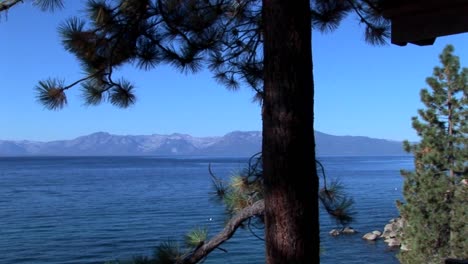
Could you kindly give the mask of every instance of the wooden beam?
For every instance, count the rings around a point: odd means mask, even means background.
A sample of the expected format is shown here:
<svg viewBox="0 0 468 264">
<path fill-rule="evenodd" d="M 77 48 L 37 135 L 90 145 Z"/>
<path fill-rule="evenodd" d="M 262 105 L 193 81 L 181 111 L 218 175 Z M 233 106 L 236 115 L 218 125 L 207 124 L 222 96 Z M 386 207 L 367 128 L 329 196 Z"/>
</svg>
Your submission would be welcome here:
<svg viewBox="0 0 468 264">
<path fill-rule="evenodd" d="M 409 43 L 420 45 L 432 45 L 437 37 L 468 32 L 468 0 L 463 0 L 396 0 L 388 2 L 384 9 L 384 17 L 391 20 L 391 40 L 393 44 L 402 45 Z"/>
</svg>

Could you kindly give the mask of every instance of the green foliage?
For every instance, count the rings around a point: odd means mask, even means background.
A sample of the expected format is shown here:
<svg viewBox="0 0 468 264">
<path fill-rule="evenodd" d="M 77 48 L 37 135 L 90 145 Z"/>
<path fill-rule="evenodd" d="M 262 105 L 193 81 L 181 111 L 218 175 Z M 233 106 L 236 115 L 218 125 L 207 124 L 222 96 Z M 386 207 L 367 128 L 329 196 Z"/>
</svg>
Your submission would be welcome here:
<svg viewBox="0 0 468 264">
<path fill-rule="evenodd" d="M 247 207 L 251 205 L 257 201 L 263 198 L 263 187 L 260 180 L 249 181 L 249 179 L 247 176 L 237 175 L 232 177 L 230 182 L 228 191 L 224 197 L 224 202 L 229 213 L 234 214 Z"/>
<path fill-rule="evenodd" d="M 185 242 L 187 246 L 194 248 L 199 246 L 207 240 L 208 234 L 208 230 L 205 228 L 197 227 L 190 231 L 185 237 Z"/>
<path fill-rule="evenodd" d="M 114 105 L 122 108 L 126 108 L 131 105 L 135 103 L 136 97 L 133 92 L 134 88 L 134 86 L 130 83 L 127 81 L 123 80 L 117 85 L 113 86 L 111 90 L 110 91 L 110 102 Z"/>
<path fill-rule="evenodd" d="M 405 178 L 404 189 L 404 195 L 406 202 L 400 209 L 402 214 L 407 220 L 407 224 L 404 228 L 402 237 L 404 245 L 408 247 L 410 251 L 405 251 L 400 254 L 401 263 L 441 263 L 446 257 L 463 258 L 468 258 L 468 249 L 466 245 L 466 198 L 467 185 L 462 182 L 466 178 L 468 154 L 467 145 L 467 125 L 466 120 L 468 115 L 467 102 L 468 87 L 467 83 L 468 71 L 467 67 L 460 70 L 459 58 L 452 54 L 454 50 L 453 46 L 448 45 L 440 56 L 442 67 L 434 67 L 433 76 L 425 79 L 431 90 L 424 88 L 421 92 L 421 99 L 426 108 L 418 111 L 420 118 L 413 117 L 413 127 L 421 138 L 420 143 L 412 144 L 405 142 L 404 146 L 406 150 L 414 154 L 415 162 L 415 171 L 401 171 Z"/>
<path fill-rule="evenodd" d="M 87 105 L 97 105 L 101 103 L 104 98 L 103 97 L 103 93 L 102 89 L 104 89 L 94 80 L 89 80 L 89 81 L 82 83 L 82 94 Z"/>
<path fill-rule="evenodd" d="M 453 202 L 455 204 L 461 205 L 453 208 L 451 216 L 450 231 L 451 229 L 450 240 L 450 256 L 468 259 L 468 241 L 467 237 L 468 231 L 468 226 L 467 222 L 468 216 L 468 206 L 466 206 L 468 199 L 468 190 L 466 182 L 461 182 L 455 186 Z"/>
<path fill-rule="evenodd" d="M 159 244 L 154 251 L 153 257 L 141 256 L 136 256 L 129 260 L 118 260 L 105 262 L 104 264 L 172 264 L 179 263 L 183 258 L 185 253 L 180 247 L 179 243 L 169 240 Z"/>
<path fill-rule="evenodd" d="M 173 241 L 166 241 L 157 246 L 154 253 L 155 264 L 173 264 L 182 259 L 183 253 L 178 243 Z"/>
<path fill-rule="evenodd" d="M 386 39 L 390 36 L 389 31 L 389 23 L 382 15 L 381 5 L 383 1 L 375 0 L 353 1 L 340 1 L 316 0 L 311 3 L 313 6 L 311 13 L 313 27 L 323 32 L 327 32 L 332 31 L 338 28 L 340 23 L 349 13 L 353 12 L 358 16 L 361 23 L 365 25 L 365 41 L 374 45 L 382 45 L 386 43 Z"/>
<path fill-rule="evenodd" d="M 319 191 L 319 199 L 323 207 L 327 212 L 332 219 L 333 219 L 339 224 L 343 226 L 343 228 L 350 224 L 353 220 L 353 216 L 355 212 L 353 210 L 354 200 L 346 195 L 343 184 L 337 180 L 334 180 L 327 186 L 322 187 Z"/>
<path fill-rule="evenodd" d="M 224 197 L 227 191 L 227 187 L 224 181 L 214 175 L 211 168 L 211 164 L 209 164 L 208 168 L 209 174 L 211 178 L 215 196 L 218 200 L 222 200 Z"/>
<path fill-rule="evenodd" d="M 135 102 L 132 86 L 129 81 L 113 82 L 113 70 L 125 64 L 132 64 L 144 70 L 151 70 L 161 63 L 169 64 L 185 73 L 194 73 L 205 67 L 211 70 L 215 79 L 229 89 L 238 89 L 243 83 L 251 87 L 256 91 L 255 100 L 263 100 L 263 43 L 262 4 L 256 0 L 218 0 L 214 1 L 144 0 L 88 0 L 86 6 L 87 18 L 83 19 L 72 17 L 60 25 L 59 30 L 64 47 L 79 60 L 86 74 L 84 78 L 64 87 L 63 91 L 82 82 L 83 98 L 88 105 L 94 105 L 106 101 L 118 107 L 127 107 Z M 381 0 L 358 0 L 338 1 L 316 0 L 311 3 L 311 19 L 315 28 L 324 32 L 336 29 L 341 21 L 350 13 L 355 13 L 364 27 L 366 41 L 373 44 L 384 44 L 389 35 L 389 22 L 382 17 Z M 66 105 L 66 101 L 50 103 L 61 98 L 50 96 L 46 101 L 45 94 L 41 94 L 47 108 L 60 109 Z M 42 8 L 51 9 L 62 6 L 61 0 L 36 1 Z"/>
<path fill-rule="evenodd" d="M 216 191 L 217 197 L 220 198 L 226 207 L 227 212 L 232 216 L 247 207 L 262 199 L 263 199 L 263 177 L 261 153 L 257 153 L 250 158 L 247 168 L 232 175 L 228 183 L 214 175 L 210 167 L 209 169 L 212 180 L 213 186 Z"/>
<path fill-rule="evenodd" d="M 251 158 L 247 168 L 231 177 L 230 182 L 227 184 L 217 177 L 210 171 L 215 189 L 220 185 L 224 186 L 222 194 L 223 201 L 228 213 L 232 215 L 253 204 L 264 197 L 263 175 L 261 153 L 258 153 Z M 335 180 L 327 184 L 325 172 L 323 165 L 317 161 L 316 162 L 323 180 L 323 186 L 319 191 L 319 200 L 322 206 L 331 218 L 344 227 L 350 224 L 353 220 L 354 210 L 353 212 L 354 200 L 347 195 L 343 185 L 340 181 Z"/>
<path fill-rule="evenodd" d="M 335 220 L 337 224 L 341 225 L 343 229 L 353 221 L 353 216 L 355 213 L 353 210 L 354 200 L 347 195 L 343 185 L 340 181 L 335 179 L 331 183 L 327 184 L 327 179 L 324 167 L 320 161 L 316 161 L 317 167 L 319 173 L 318 174 L 322 176 L 323 186 L 319 190 L 318 197 L 321 204 L 331 218 Z"/>
<path fill-rule="evenodd" d="M 172 240 L 168 240 L 161 243 L 154 249 L 153 257 L 141 256 L 135 256 L 132 260 L 128 260 L 120 261 L 121 260 L 107 262 L 104 264 L 167 264 L 182 263 L 181 261 L 188 256 L 197 248 L 201 246 L 207 240 L 208 232 L 206 228 L 198 227 L 190 231 L 185 235 L 185 246 L 181 246 L 177 241 Z"/>
<path fill-rule="evenodd" d="M 48 79 L 50 80 L 40 81 L 39 83 L 35 88 L 37 92 L 37 96 L 36 97 L 38 101 L 48 109 L 52 110 L 62 108 L 67 102 L 67 98 L 64 92 L 63 85 L 63 81 L 53 80 L 55 79 Z"/>
</svg>

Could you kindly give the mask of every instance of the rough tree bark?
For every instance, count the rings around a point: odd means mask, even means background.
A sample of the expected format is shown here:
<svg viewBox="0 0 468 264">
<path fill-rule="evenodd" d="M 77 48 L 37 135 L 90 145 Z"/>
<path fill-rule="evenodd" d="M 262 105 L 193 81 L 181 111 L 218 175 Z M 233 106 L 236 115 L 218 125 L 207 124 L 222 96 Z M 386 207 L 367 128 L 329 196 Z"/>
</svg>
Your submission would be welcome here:
<svg viewBox="0 0 468 264">
<path fill-rule="evenodd" d="M 319 263 L 318 180 L 315 161 L 315 145 L 313 123 L 313 87 L 310 6 L 309 0 L 290 1 L 286 0 L 263 0 L 264 46 L 264 97 L 262 113 L 263 121 L 263 160 L 265 185 L 266 263 L 271 264 Z"/>
</svg>

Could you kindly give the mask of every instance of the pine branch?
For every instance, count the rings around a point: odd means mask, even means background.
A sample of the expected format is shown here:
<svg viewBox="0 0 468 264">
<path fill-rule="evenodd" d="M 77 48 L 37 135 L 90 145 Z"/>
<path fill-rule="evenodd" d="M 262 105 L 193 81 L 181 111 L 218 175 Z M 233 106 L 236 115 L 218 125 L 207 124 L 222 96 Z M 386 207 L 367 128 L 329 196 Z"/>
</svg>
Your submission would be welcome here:
<svg viewBox="0 0 468 264">
<path fill-rule="evenodd" d="M 350 9 L 349 2 L 345 1 L 316 0 L 314 6 L 311 10 L 311 19 L 313 24 L 313 28 L 325 33 L 330 32 L 338 28 L 340 23 L 345 17 L 349 13 Z"/>
<path fill-rule="evenodd" d="M 97 76 L 103 73 L 103 69 L 92 74 L 78 80 L 68 85 L 63 87 L 62 89 L 65 90 L 69 89 L 80 83 L 96 77 Z"/>
<path fill-rule="evenodd" d="M 353 0 L 346 0 L 349 4 L 351 7 L 359 17 L 361 22 L 365 24 L 366 26 L 365 36 L 365 40 L 371 44 L 376 45 L 382 45 L 386 44 L 386 40 L 389 36 L 388 30 L 388 26 L 384 24 L 378 25 L 376 25 L 372 23 L 361 13 L 362 11 L 362 7 L 360 6 L 356 6 Z"/>
<path fill-rule="evenodd" d="M 37 93 L 36 98 L 43 106 L 51 110 L 55 110 L 63 108 L 67 103 L 67 98 L 64 92 L 63 85 L 63 81 L 55 79 L 50 79 L 43 81 L 41 81 L 36 85 L 35 89 Z"/>
<path fill-rule="evenodd" d="M 209 174 L 212 180 L 213 185 L 215 189 L 217 197 L 223 199 L 227 191 L 227 188 L 222 180 L 214 174 L 211 168 L 211 163 L 209 163 L 208 168 Z"/>
<path fill-rule="evenodd" d="M 380 12 L 382 11 L 382 9 L 378 7 L 375 3 L 371 3 L 373 2 L 369 0 L 361 0 L 364 2 L 371 8 L 375 11 Z"/>
<path fill-rule="evenodd" d="M 157 7 L 160 15 L 165 24 L 170 30 L 174 32 L 179 36 L 190 46 L 195 46 L 192 42 L 190 38 L 176 26 L 172 24 L 174 23 L 168 18 L 166 13 L 163 9 L 163 5 L 162 0 L 157 0 Z"/>
<path fill-rule="evenodd" d="M 24 0 L 7 0 L 5 1 L 0 3 L 0 12 L 9 10 L 11 8 L 17 4 L 21 2 L 22 4 Z"/>
<path fill-rule="evenodd" d="M 245 221 L 255 216 L 260 216 L 264 214 L 265 206 L 263 200 L 259 200 L 250 206 L 243 209 L 233 217 L 229 221 L 221 232 L 210 240 L 204 243 L 188 256 L 181 261 L 176 264 L 192 264 L 197 263 L 204 258 L 211 252 L 217 248 L 223 243 L 227 240 L 231 238 L 232 236 L 241 225 Z"/>
<path fill-rule="evenodd" d="M 32 3 L 37 6 L 43 11 L 53 11 L 56 9 L 61 9 L 64 7 L 63 0 L 37 0 Z"/>
<path fill-rule="evenodd" d="M 63 0 L 37 0 L 33 2 L 34 5 L 39 7 L 42 11 L 53 11 L 56 9 L 60 9 L 64 7 Z M 24 0 L 5 0 L 0 2 L 0 12 L 7 11 L 19 3 L 24 3 Z"/>
</svg>

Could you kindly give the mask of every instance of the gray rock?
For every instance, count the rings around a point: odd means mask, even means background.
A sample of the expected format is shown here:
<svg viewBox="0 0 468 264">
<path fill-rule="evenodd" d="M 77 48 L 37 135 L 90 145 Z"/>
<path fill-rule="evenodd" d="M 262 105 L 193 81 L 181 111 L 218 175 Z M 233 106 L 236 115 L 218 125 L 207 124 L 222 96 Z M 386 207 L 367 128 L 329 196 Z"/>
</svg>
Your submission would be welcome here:
<svg viewBox="0 0 468 264">
<path fill-rule="evenodd" d="M 401 243 L 400 242 L 397 238 L 391 238 L 387 240 L 388 242 L 388 246 L 391 247 L 400 247 Z"/>
<path fill-rule="evenodd" d="M 333 236 L 337 236 L 340 235 L 341 232 L 339 230 L 335 229 L 332 230 L 328 233 Z"/>
<path fill-rule="evenodd" d="M 358 232 L 350 227 L 347 227 L 343 229 L 342 232 L 344 234 L 354 234 Z"/>
<path fill-rule="evenodd" d="M 399 234 L 404 225 L 404 220 L 401 218 L 397 218 L 390 220 L 390 223 L 386 225 L 385 224 L 384 231 L 381 236 L 385 238 L 391 238 L 398 237 Z"/>
<path fill-rule="evenodd" d="M 379 236 L 373 233 L 366 233 L 362 238 L 365 240 L 369 241 L 373 241 L 377 240 Z"/>
<path fill-rule="evenodd" d="M 391 219 L 387 225 L 385 225 L 383 233 L 381 235 L 382 238 L 384 238 L 384 242 L 388 244 L 389 247 L 398 247 L 402 250 L 408 250 L 407 246 L 402 246 L 401 243 L 400 238 L 402 234 L 403 228 L 406 224 L 406 220 L 401 217 Z"/>
<path fill-rule="evenodd" d="M 403 251 L 408 251 L 409 249 L 405 244 L 401 244 L 400 246 L 400 250 Z"/>
</svg>

